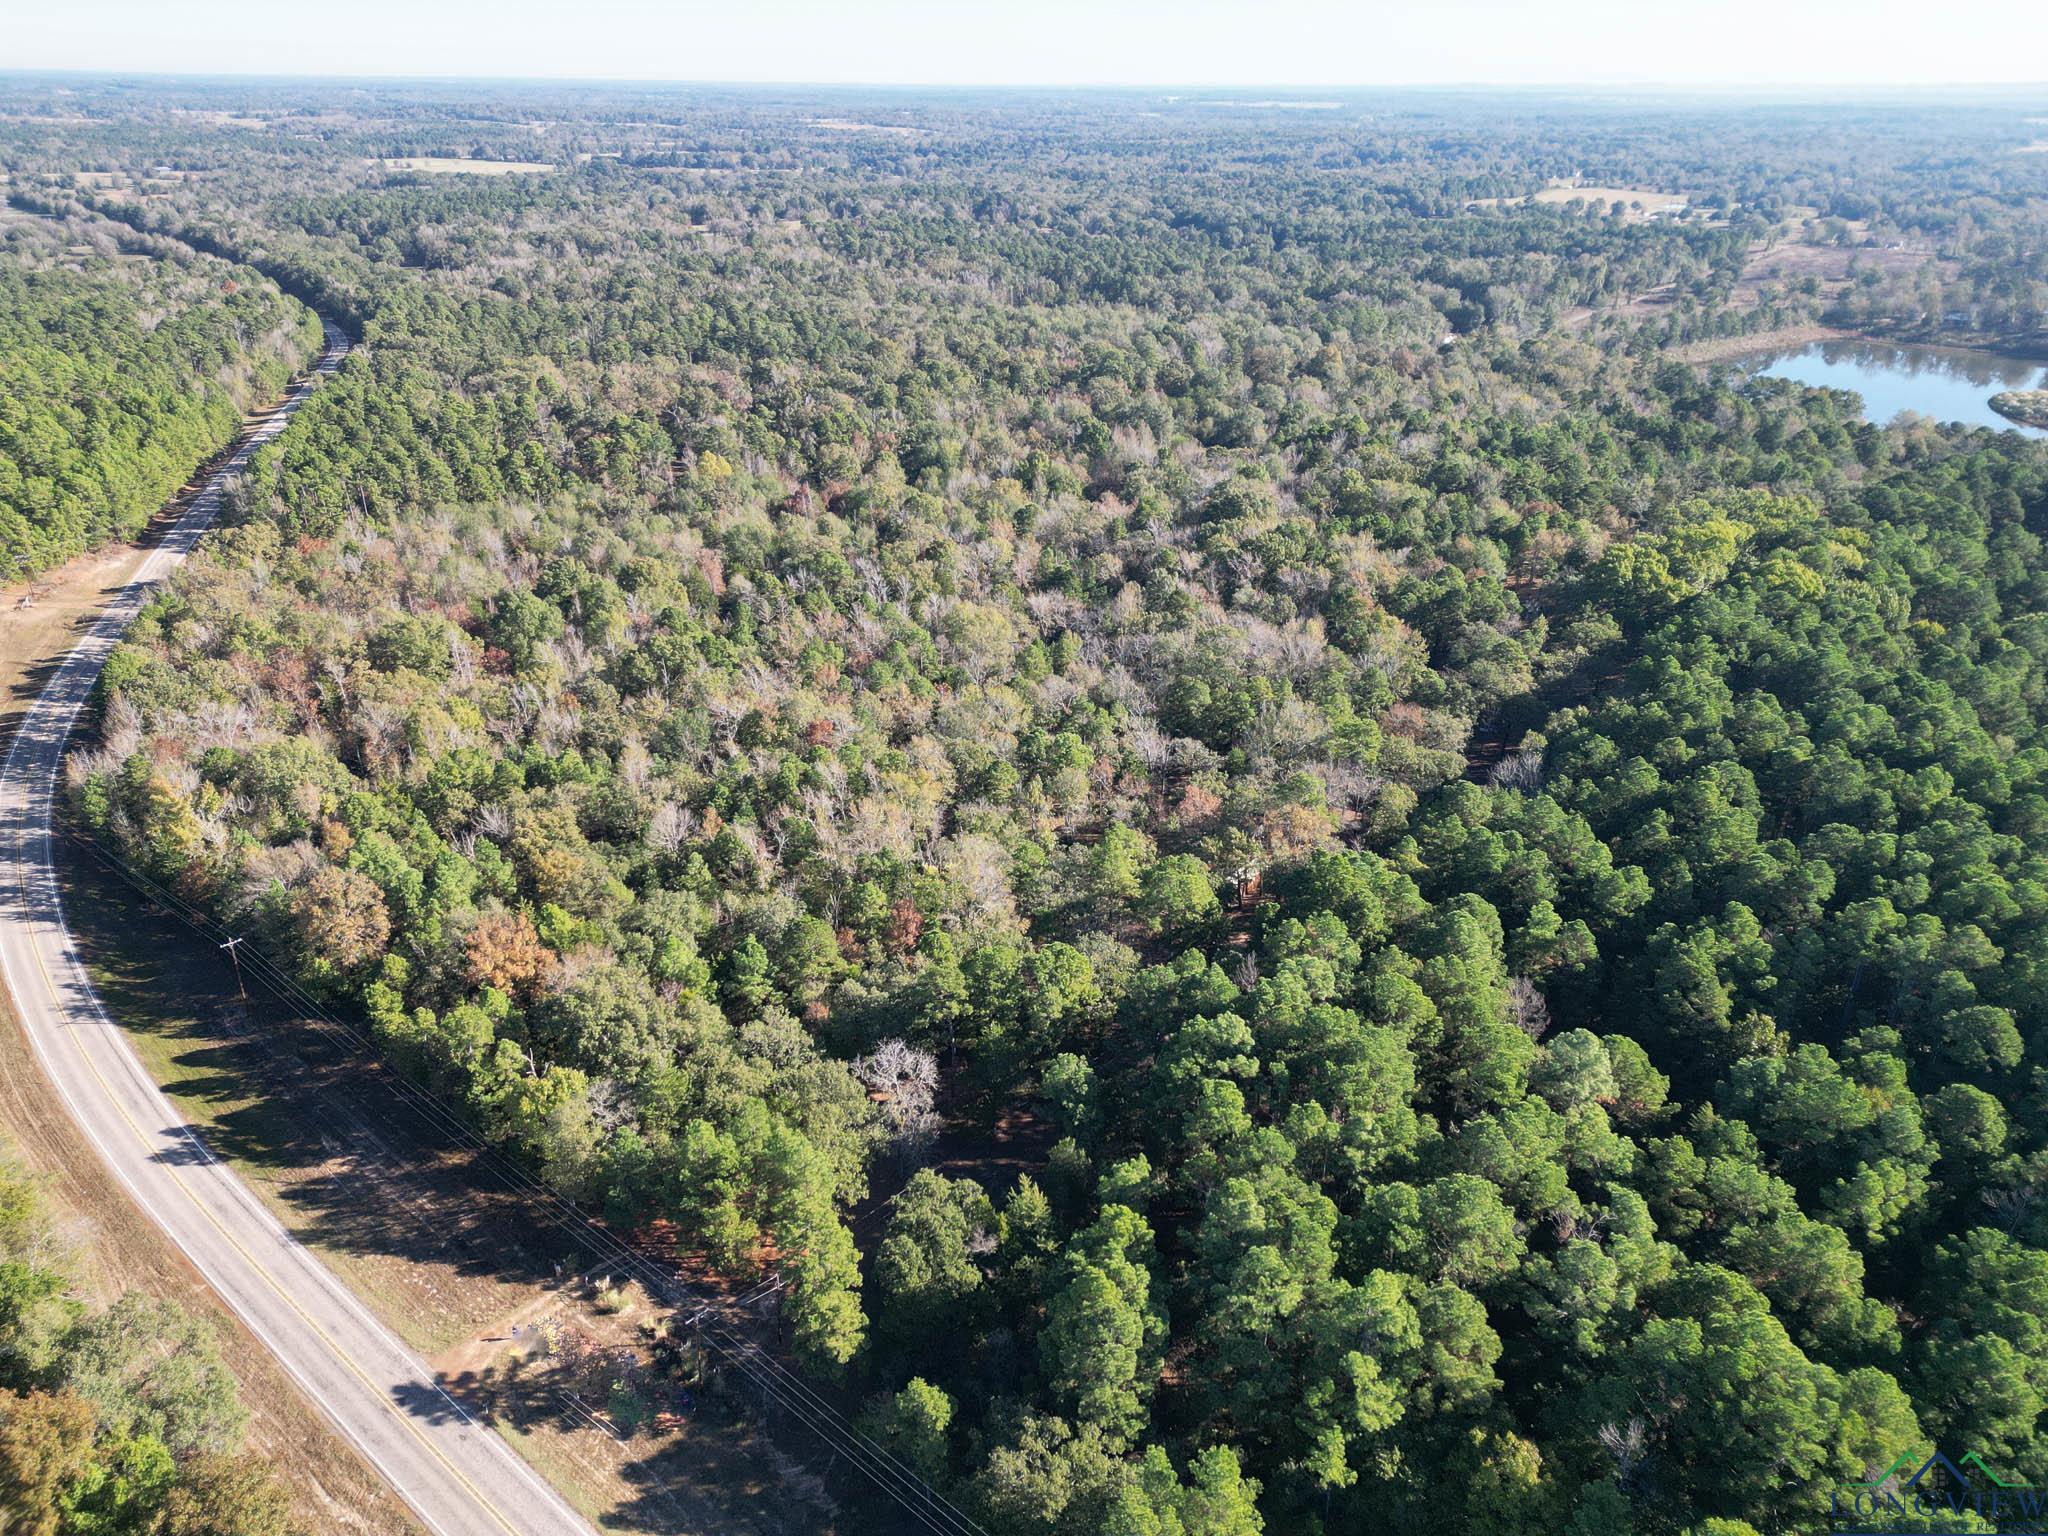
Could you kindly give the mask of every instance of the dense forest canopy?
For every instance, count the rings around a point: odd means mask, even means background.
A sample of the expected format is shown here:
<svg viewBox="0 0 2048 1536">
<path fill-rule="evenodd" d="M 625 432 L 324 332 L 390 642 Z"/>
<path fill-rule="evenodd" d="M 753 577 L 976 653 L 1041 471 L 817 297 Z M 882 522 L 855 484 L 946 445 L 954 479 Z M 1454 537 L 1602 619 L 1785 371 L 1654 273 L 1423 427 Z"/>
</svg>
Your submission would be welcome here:
<svg viewBox="0 0 2048 1536">
<path fill-rule="evenodd" d="M 274 397 L 292 371 L 319 351 L 320 329 L 316 318 L 255 273 L 155 242 L 117 240 L 102 221 L 49 218 L 14 209 L 0 213 L 0 572 L 13 576 L 45 567 L 115 536 L 133 537 L 203 459 L 229 444 L 247 408 Z"/>
<path fill-rule="evenodd" d="M 1306 107 L 1138 97 L 118 86 L 13 82 L 0 137 L 14 207 L 176 252 L 174 274 L 238 262 L 355 328 L 362 343 L 243 481 L 230 522 L 154 601 L 111 662 L 69 783 L 83 821 L 150 877 L 215 908 L 369 1022 L 391 1058 L 624 1232 L 662 1227 L 722 1274 L 781 1274 L 785 1346 L 866 1407 L 867 1428 L 997 1536 L 1485 1531 L 1647 1535 L 1824 1529 L 1830 1493 L 1932 1443 L 2048 1484 L 2048 444 L 2016 434 L 1860 419 L 1855 400 L 1706 363 L 1732 340 L 1811 324 L 2039 347 L 2048 317 L 2048 171 L 2037 100 L 1813 106 L 1397 96 Z M 88 312 L 97 336 L 186 280 L 52 258 L 27 235 L 0 251 L 0 344 Z M 151 361 L 291 356 L 313 333 L 253 277 Z M 104 514 L 20 515 L 33 539 L 121 526 L 124 484 Z"/>
</svg>

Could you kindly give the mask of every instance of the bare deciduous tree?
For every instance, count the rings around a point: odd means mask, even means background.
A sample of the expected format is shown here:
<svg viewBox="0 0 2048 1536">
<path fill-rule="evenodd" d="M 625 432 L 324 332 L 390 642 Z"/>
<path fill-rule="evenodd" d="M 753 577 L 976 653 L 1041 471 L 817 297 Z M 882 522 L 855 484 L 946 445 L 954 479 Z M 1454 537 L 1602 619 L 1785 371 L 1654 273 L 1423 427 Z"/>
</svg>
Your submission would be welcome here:
<svg viewBox="0 0 2048 1536">
<path fill-rule="evenodd" d="M 1530 792 L 1541 787 L 1543 780 L 1543 754 L 1539 751 L 1523 749 L 1509 753 L 1493 766 L 1489 778 L 1494 786 Z"/>
<path fill-rule="evenodd" d="M 648 846 L 663 855 L 674 856 L 695 830 L 695 817 L 688 809 L 673 801 L 664 801 L 653 813 L 650 819 L 647 835 Z"/>
<path fill-rule="evenodd" d="M 1625 1424 L 1603 1423 L 1596 1432 L 1599 1442 L 1615 1462 L 1617 1483 L 1627 1490 L 1647 1455 L 1647 1430 L 1642 1418 L 1632 1416 Z"/>
<path fill-rule="evenodd" d="M 933 1107 L 938 1085 L 936 1056 L 896 1038 L 882 1042 L 874 1052 L 855 1061 L 855 1073 L 883 1105 L 898 1152 L 911 1161 L 921 1157 L 939 1131 L 940 1121 Z"/>
<path fill-rule="evenodd" d="M 1533 982 L 1524 977 L 1514 977 L 1509 983 L 1507 990 L 1509 1014 L 1509 1021 L 1533 1039 L 1540 1039 L 1548 1031 L 1551 1021 L 1546 1001 Z"/>
</svg>

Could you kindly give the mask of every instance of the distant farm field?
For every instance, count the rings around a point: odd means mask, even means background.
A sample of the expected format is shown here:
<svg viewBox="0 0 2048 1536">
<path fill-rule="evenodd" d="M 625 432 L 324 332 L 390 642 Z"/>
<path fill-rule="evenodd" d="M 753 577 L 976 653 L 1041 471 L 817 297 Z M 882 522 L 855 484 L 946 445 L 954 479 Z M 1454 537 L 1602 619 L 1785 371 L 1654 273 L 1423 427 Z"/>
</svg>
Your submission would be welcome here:
<svg viewBox="0 0 2048 1536">
<path fill-rule="evenodd" d="M 1576 200 L 1605 207 L 1621 204 L 1627 211 L 1623 217 L 1630 220 L 1642 220 L 1657 214 L 1682 214 L 1690 208 L 1688 194 L 1642 188 L 1579 185 L 1568 182 L 1553 182 L 1530 197 L 1482 199 L 1467 205 L 1473 207 L 1510 206 L 1527 201 L 1560 205 Z"/>
<path fill-rule="evenodd" d="M 812 126 L 822 130 L 849 133 L 874 133 L 905 137 L 915 137 L 918 130 L 902 125 L 891 125 L 839 118 L 817 118 L 812 120 Z"/>
<path fill-rule="evenodd" d="M 556 169 L 552 163 L 508 160 L 485 160 L 454 157 L 422 156 L 413 157 L 387 158 L 381 162 L 385 169 L 430 174 L 476 174 L 481 175 L 542 174 Z"/>
</svg>

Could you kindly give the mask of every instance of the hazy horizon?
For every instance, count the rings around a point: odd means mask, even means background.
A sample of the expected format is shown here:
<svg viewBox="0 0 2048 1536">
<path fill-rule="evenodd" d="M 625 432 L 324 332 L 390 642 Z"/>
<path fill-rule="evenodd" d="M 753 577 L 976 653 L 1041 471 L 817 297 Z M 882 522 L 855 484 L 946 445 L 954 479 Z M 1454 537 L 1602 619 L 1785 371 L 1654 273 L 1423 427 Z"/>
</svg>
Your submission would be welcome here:
<svg viewBox="0 0 2048 1536">
<path fill-rule="evenodd" d="M 1396 89 L 1924 90 L 2040 86 L 2048 50 L 2048 12 L 2032 0 L 1956 0 L 1930 27 L 1924 7 L 1893 0 L 1732 0 L 1702 26 L 1696 12 L 1651 0 L 1569 0 L 1536 9 L 1505 0 L 1442 0 L 1424 12 L 1409 4 L 1290 0 L 1255 6 L 1236 0 L 1048 0 L 1029 8 L 920 0 L 763 0 L 745 9 L 654 0 L 587 0 L 567 12 L 549 0 L 441 0 L 437 3 L 363 0 L 338 18 L 331 7 L 278 8 L 251 0 L 84 0 L 64 11 L 12 18 L 2 68 L 12 71 L 340 79 L 892 88 L 1389 90 Z"/>
<path fill-rule="evenodd" d="M 932 81 L 879 79 L 733 78 L 672 76 L 325 72 L 250 69 L 179 69 L 96 66 L 0 66 L 0 79 L 97 82 L 154 81 L 200 84 L 222 82 L 347 86 L 464 85 L 702 90 L 799 90 L 825 93 L 1160 94 L 1177 101 L 1187 92 L 1273 93 L 1291 107 L 1321 104 L 1290 99 L 1320 93 L 1338 100 L 1375 95 L 1542 95 L 1565 92 L 1600 99 L 1653 95 L 1795 101 L 1819 97 L 1859 101 L 1900 97 L 1953 97 L 1974 99 L 2048 92 L 2048 79 L 2002 81 L 1930 80 L 1695 82 L 1665 79 L 1599 79 L 1298 82 L 1185 79 L 1154 81 Z M 1223 105 L 1260 105 L 1235 99 Z"/>
</svg>

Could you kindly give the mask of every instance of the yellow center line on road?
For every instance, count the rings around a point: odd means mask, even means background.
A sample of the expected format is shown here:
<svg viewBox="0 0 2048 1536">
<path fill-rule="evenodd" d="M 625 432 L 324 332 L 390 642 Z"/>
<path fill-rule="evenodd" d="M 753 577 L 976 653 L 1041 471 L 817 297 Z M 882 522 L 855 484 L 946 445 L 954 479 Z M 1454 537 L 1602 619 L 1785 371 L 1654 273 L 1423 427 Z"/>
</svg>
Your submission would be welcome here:
<svg viewBox="0 0 2048 1536">
<path fill-rule="evenodd" d="M 398 1423 L 461 1483 L 508 1536 L 520 1536 L 520 1530 L 414 1423 L 412 1417 L 391 1401 L 387 1391 L 365 1372 L 271 1274 L 172 1168 L 168 1170 L 173 1183 L 272 1291 L 325 1343 L 338 1361 L 363 1383 Z M 137 1139 L 154 1157 L 160 1151 L 154 1138 L 134 1118 L 83 1045 L 78 1053 Z M 62 1009 L 65 999 L 43 960 L 39 946 L 31 943 L 31 950 L 53 1001 Z M 219 1162 L 189 1125 L 179 1129 L 211 1166 Z M 435 1388 L 467 1425 L 481 1428 L 437 1382 Z M 92 991 L 93 1006 L 99 1022 L 110 1028 L 117 1028 Z M 18 836 L 16 862 L 17 880 L 23 867 Z"/>
<path fill-rule="evenodd" d="M 315 1319 L 214 1212 L 174 1166 L 166 1166 L 168 1177 L 190 1204 L 295 1315 L 415 1442 L 448 1472 L 505 1536 L 523 1536 L 523 1528 L 513 1522 L 392 1398 L 389 1392 L 364 1370 L 332 1334 Z M 142 1147 L 154 1158 L 162 1155 L 158 1140 L 136 1119 L 75 1030 L 74 1007 L 50 971 L 37 938 L 38 930 L 51 925 L 35 911 L 27 851 L 31 830 L 17 824 L 13 841 L 13 875 L 23 910 L 25 939 L 58 1018 L 73 1031 L 77 1054 Z M 41 824 L 32 831 L 45 844 L 38 874 L 48 881 L 50 903 L 56 914 L 55 929 L 70 962 L 79 969 L 84 995 L 97 1022 L 110 1031 L 119 1031 L 85 972 L 66 925 L 50 847 L 49 804 L 55 793 L 55 765 L 34 766 L 15 782 L 31 811 L 37 798 L 43 799 Z M 280 1349 L 256 1317 L 243 1315 L 242 1320 L 336 1427 L 369 1458 L 403 1500 L 435 1532 L 442 1529 L 422 1505 L 322 1397 L 318 1385 L 302 1376 L 287 1351 Z M 99 1151 L 103 1160 L 145 1212 L 150 1201 L 112 1153 L 93 1117 L 81 1112 L 25 1017 L 24 1031 L 75 1122 Z M 22 722 L 0 774 L 0 783 L 15 775 L 18 752 L 28 739 L 30 718 L 44 701 L 40 695 Z M 209 1167 L 222 1168 L 231 1182 L 237 1178 L 212 1152 L 189 1123 L 176 1127 Z M 486 1435 L 495 1433 L 470 1416 L 437 1380 L 432 1386 L 465 1426 Z M 501 1443 L 499 1448 L 546 1500 L 560 1501 L 553 1490 L 537 1483 L 532 1469 Z M 382 1329 L 347 1289 L 323 1271 L 323 1277 L 339 1291 L 341 1300 L 374 1329 Z M 186 516 L 205 516 L 200 506 L 216 488 L 208 486 Z M 162 1092 L 131 1054 L 129 1064 L 156 1092 Z M 58 743 L 68 738 L 79 707 L 71 707 Z M 209 1267 L 199 1255 L 186 1249 L 187 1255 L 204 1274 Z M 248 1190 L 232 1184 L 226 1192 L 255 1200 Z M 145 562 L 145 572 L 166 549 L 161 544 Z M 214 1290 L 226 1301 L 228 1292 L 209 1275 Z M 56 687 L 64 674 L 62 665 L 45 690 Z M 297 1238 L 279 1224 L 285 1241 L 297 1245 Z M 138 572 L 136 582 L 153 582 L 153 577 Z M 90 645 L 97 636 L 97 628 L 79 646 Z M 31 775 L 41 775 L 42 782 L 31 787 Z M 118 1041 L 116 1049 L 127 1049 L 125 1041 Z M 166 541 L 180 530 L 174 525 Z"/>
</svg>

